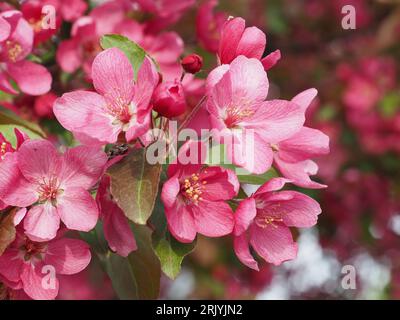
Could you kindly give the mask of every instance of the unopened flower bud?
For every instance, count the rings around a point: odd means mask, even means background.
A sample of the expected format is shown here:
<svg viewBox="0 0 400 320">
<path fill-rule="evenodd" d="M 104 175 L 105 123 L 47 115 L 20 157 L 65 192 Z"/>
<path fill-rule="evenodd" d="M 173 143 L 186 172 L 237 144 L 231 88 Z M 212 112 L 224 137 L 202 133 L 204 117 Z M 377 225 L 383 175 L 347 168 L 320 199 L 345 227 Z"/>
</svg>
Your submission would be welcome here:
<svg viewBox="0 0 400 320">
<path fill-rule="evenodd" d="M 165 82 L 160 84 L 156 89 L 153 96 L 153 109 L 163 116 L 169 118 L 175 117 L 180 115 L 184 113 L 186 108 L 186 102 L 183 88 L 181 83 L 177 81 L 173 82 Z"/>
<path fill-rule="evenodd" d="M 196 54 L 191 54 L 187 56 L 182 59 L 181 64 L 183 68 L 186 72 L 194 74 L 200 71 L 202 67 L 203 63 L 203 61 L 202 57 Z"/>
</svg>

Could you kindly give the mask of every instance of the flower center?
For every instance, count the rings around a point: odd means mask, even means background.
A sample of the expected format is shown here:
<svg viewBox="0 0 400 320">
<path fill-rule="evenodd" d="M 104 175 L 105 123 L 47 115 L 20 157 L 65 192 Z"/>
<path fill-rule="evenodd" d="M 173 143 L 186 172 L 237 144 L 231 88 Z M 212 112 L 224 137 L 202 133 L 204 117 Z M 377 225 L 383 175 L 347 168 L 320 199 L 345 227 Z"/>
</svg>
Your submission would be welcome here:
<svg viewBox="0 0 400 320">
<path fill-rule="evenodd" d="M 252 109 L 246 108 L 240 108 L 236 106 L 229 106 L 226 111 L 226 116 L 224 121 L 227 127 L 230 128 L 237 126 L 241 121 L 254 115 L 254 111 Z"/>
<path fill-rule="evenodd" d="M 1 160 L 5 160 L 4 159 L 7 149 L 7 144 L 6 142 L 2 142 L 0 148 L 0 154 Z"/>
<path fill-rule="evenodd" d="M 59 188 L 59 184 L 57 179 L 56 177 L 52 177 L 47 182 L 44 178 L 42 183 L 40 183 L 38 193 L 39 191 L 39 202 L 43 202 L 50 201 L 55 207 L 56 203 L 56 200 L 58 195 L 63 192 L 63 190 Z"/>
<path fill-rule="evenodd" d="M 192 174 L 189 178 L 185 178 L 182 185 L 181 186 L 181 193 L 184 197 L 184 198 L 190 202 L 197 204 L 198 202 L 202 200 L 201 194 L 202 194 L 206 184 L 207 184 L 207 181 L 203 180 L 204 181 L 199 181 L 199 174 Z"/>
<path fill-rule="evenodd" d="M 9 59 L 13 62 L 16 62 L 18 58 L 22 52 L 22 48 L 20 44 L 17 43 L 10 40 L 7 40 L 6 43 L 6 47 L 8 54 Z"/>
<path fill-rule="evenodd" d="M 107 104 L 106 108 L 106 112 L 116 119 L 115 120 L 113 124 L 120 124 L 124 127 L 128 124 L 129 124 L 132 118 L 135 114 L 133 110 L 132 111 L 133 107 L 132 103 L 128 103 L 123 99 L 119 96 L 116 98 L 109 97 L 108 101 L 111 101 Z"/>
<path fill-rule="evenodd" d="M 280 206 L 279 202 L 278 204 L 274 204 L 270 205 L 266 208 L 264 208 L 260 209 L 258 204 L 257 206 L 258 210 L 257 218 L 256 216 L 255 222 L 258 226 L 262 228 L 266 228 L 267 226 L 271 226 L 275 228 L 277 228 L 277 227 L 276 223 L 280 223 L 283 222 L 282 214 L 284 213 L 280 207 Z"/>
<path fill-rule="evenodd" d="M 27 238 L 26 238 L 24 243 L 20 248 L 20 250 L 23 255 L 25 261 L 29 261 L 32 257 L 35 257 L 39 259 L 42 259 L 42 254 L 45 253 L 46 248 L 47 244 L 45 243 L 41 243 L 35 242 Z"/>
</svg>

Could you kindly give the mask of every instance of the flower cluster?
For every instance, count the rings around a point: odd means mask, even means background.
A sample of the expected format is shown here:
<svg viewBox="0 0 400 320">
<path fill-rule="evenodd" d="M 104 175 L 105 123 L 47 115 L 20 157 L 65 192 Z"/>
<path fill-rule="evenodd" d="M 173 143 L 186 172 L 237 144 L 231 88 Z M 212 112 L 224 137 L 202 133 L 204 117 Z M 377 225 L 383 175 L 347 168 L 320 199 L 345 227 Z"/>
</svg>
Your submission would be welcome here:
<svg viewBox="0 0 400 320">
<path fill-rule="evenodd" d="M 307 89 L 290 100 L 270 98 L 268 72 L 279 60 L 282 54 L 277 50 L 265 56 L 266 34 L 256 27 L 246 27 L 245 20 L 212 13 L 216 1 L 207 1 L 198 11 L 197 20 L 199 43 L 216 54 L 215 64 L 206 67 L 202 57 L 196 54 L 184 56 L 184 42 L 177 33 L 160 31 L 177 22 L 185 12 L 194 6 L 194 1 L 138 1 L 118 0 L 108 1 L 87 12 L 87 2 L 80 0 L 67 5 L 60 1 L 35 1 L 25 1 L 21 8 L 3 8 L 0 17 L 0 89 L 8 94 L 2 106 L 24 117 L 23 109 L 30 105 L 46 131 L 21 120 L 9 125 L 26 127 L 26 134 L 16 127 L 14 138 L 1 134 L 0 189 L 0 223 L 10 223 L 7 243 L 1 243 L 0 278 L 10 297 L 27 297 L 35 299 L 52 299 L 57 297 L 60 284 L 58 275 L 74 275 L 85 269 L 91 260 L 90 248 L 104 262 L 117 254 L 133 263 L 136 251 L 144 250 L 143 228 L 158 235 L 164 231 L 166 244 L 185 247 L 200 234 L 211 238 L 231 235 L 235 254 L 244 265 L 259 271 L 257 257 L 251 255 L 250 246 L 265 262 L 277 265 L 296 258 L 298 248 L 289 229 L 314 227 L 321 210 L 317 201 L 299 191 L 288 190 L 289 185 L 313 189 L 325 188 L 325 185 L 311 179 L 319 169 L 313 158 L 329 154 L 329 137 L 319 130 L 305 126 L 306 111 L 317 94 L 317 89 Z M 175 160 L 167 155 L 163 159 L 168 165 L 149 163 L 146 152 L 158 142 L 165 142 L 170 151 L 176 135 L 181 136 L 184 129 L 193 133 L 180 147 Z M 210 144 L 212 140 L 222 147 L 229 164 L 209 162 Z M 57 13 L 52 30 L 43 29 L 43 5 L 52 5 Z M 163 270 L 164 258 L 156 243 L 152 245 Z M 249 180 L 254 179 L 257 190 L 253 193 L 244 191 Z M 54 269 L 53 281 L 45 283 L 47 268 Z M 137 11 L 147 14 L 144 22 L 132 18 Z M 179 123 L 178 132 L 169 132 L 168 123 Z M 115 273 L 109 263 L 106 269 L 114 285 Z M 209 136 L 195 134 L 202 129 L 210 129 Z M 22 94 L 41 96 L 31 101 Z M 156 216 L 156 206 L 162 207 L 162 216 Z M 69 37 L 64 36 L 66 25 L 71 27 Z M 216 14 L 218 23 L 208 32 Z M 45 57 L 46 50 L 52 50 L 51 57 Z M 167 231 L 159 227 L 164 219 Z M 153 267 L 137 265 L 135 269 Z"/>
</svg>

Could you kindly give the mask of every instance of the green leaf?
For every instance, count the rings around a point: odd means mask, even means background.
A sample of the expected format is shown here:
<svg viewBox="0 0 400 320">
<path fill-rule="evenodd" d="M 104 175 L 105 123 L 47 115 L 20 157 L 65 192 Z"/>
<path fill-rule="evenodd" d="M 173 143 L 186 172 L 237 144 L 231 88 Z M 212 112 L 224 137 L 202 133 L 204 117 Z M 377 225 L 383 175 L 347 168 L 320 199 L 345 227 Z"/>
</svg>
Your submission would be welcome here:
<svg viewBox="0 0 400 320">
<path fill-rule="evenodd" d="M 101 37 L 100 42 L 102 48 L 105 49 L 116 47 L 125 53 L 129 60 L 132 65 L 135 75 L 137 75 L 139 69 L 145 58 L 146 54 L 145 50 L 139 46 L 139 45 L 125 37 L 121 35 L 113 34 L 108 34 L 110 35 L 105 35 Z"/>
<path fill-rule="evenodd" d="M 148 219 L 151 215 L 153 210 L 158 191 L 161 171 L 161 164 L 151 165 L 147 163 L 146 156 L 146 149 L 142 148 L 132 150 L 124 159 L 112 166 L 107 170 L 107 174 L 111 177 L 111 182 L 110 189 L 115 201 L 129 219 L 138 224 L 146 224 Z"/>
<path fill-rule="evenodd" d="M 145 226 L 136 226 L 134 230 L 136 241 L 138 246 L 138 250 L 134 251 L 126 258 L 110 252 L 106 255 L 100 258 L 104 265 L 107 273 L 112 281 L 113 287 L 120 299 L 128 300 L 129 299 L 157 299 L 159 295 L 161 271 L 160 263 L 152 248 L 151 237 L 151 230 Z"/>
<path fill-rule="evenodd" d="M 10 111 L 6 109 L 0 107 L 0 130 L 9 142 L 10 141 L 13 145 L 15 142 L 14 128 L 17 128 L 24 132 L 31 138 L 44 138 L 47 136 L 38 125 L 27 121 L 22 119 Z"/>
<path fill-rule="evenodd" d="M 160 200 L 158 198 L 152 218 L 152 223 L 156 226 L 156 230 L 153 234 L 152 238 L 153 242 L 153 247 L 156 254 L 160 261 L 162 271 L 172 280 L 176 278 L 180 271 L 182 262 L 185 256 L 192 252 L 196 245 L 196 240 L 191 243 L 182 243 L 176 240 L 168 231 L 163 206 Z"/>
</svg>

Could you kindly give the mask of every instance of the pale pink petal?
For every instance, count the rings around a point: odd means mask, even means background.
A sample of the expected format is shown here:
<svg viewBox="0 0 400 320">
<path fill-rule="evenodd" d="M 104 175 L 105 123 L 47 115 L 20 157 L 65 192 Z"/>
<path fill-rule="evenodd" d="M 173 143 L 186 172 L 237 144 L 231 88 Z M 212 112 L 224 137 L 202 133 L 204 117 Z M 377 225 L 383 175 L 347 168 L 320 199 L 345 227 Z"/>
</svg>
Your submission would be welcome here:
<svg viewBox="0 0 400 320">
<path fill-rule="evenodd" d="M 82 62 L 82 56 L 80 52 L 79 43 L 76 39 L 71 39 L 69 40 L 65 40 L 60 43 L 57 50 L 56 57 L 57 62 L 60 66 L 63 71 L 70 73 L 74 72 L 81 66 Z"/>
<path fill-rule="evenodd" d="M 214 69 L 208 74 L 206 82 L 206 90 L 208 94 L 211 94 L 212 90 L 214 87 L 222 78 L 229 70 L 230 66 L 228 64 L 224 64 L 224 65 L 219 66 Z"/>
<path fill-rule="evenodd" d="M 222 28 L 218 54 L 222 64 L 229 64 L 236 56 L 236 51 L 241 37 L 245 29 L 245 19 L 238 17 L 229 20 L 224 24 L 223 28 Z"/>
<path fill-rule="evenodd" d="M 199 201 L 198 205 L 193 205 L 192 209 L 195 225 L 198 232 L 206 236 L 213 237 L 218 237 L 226 235 L 231 233 L 233 229 L 234 225 L 234 219 L 232 210 L 230 206 L 226 203 L 222 201 L 208 201 L 205 199 Z"/>
<path fill-rule="evenodd" d="M 314 175 L 318 172 L 318 167 L 316 163 L 311 160 L 307 160 L 295 163 L 290 163 L 282 161 L 279 156 L 275 156 L 274 159 L 276 166 L 283 176 L 291 180 L 296 185 L 301 187 L 315 189 L 326 188 L 326 185 L 315 182 L 310 179 L 310 175 Z"/>
<path fill-rule="evenodd" d="M 102 96 L 94 92 L 84 91 L 76 91 L 63 94 L 62 97 L 56 100 L 53 108 L 54 114 L 63 127 L 73 132 L 81 133 L 105 143 L 115 143 L 121 130 L 121 126 L 112 124 L 113 119 L 114 118 L 107 114 L 105 110 L 107 103 Z"/>
<path fill-rule="evenodd" d="M 329 153 L 329 137 L 323 133 L 319 130 L 306 127 L 302 127 L 299 132 L 295 134 L 291 137 L 283 141 L 278 144 L 279 151 L 279 156 L 283 161 L 290 162 L 297 162 L 309 159 L 318 156 L 325 155 Z"/>
<path fill-rule="evenodd" d="M 54 287 L 51 286 L 51 280 L 45 277 L 51 277 L 50 273 L 46 273 L 46 269 L 43 269 L 43 264 L 38 264 L 34 266 L 30 264 L 25 264 L 21 275 L 21 279 L 23 283 L 23 288 L 26 294 L 33 299 L 38 300 L 51 300 L 55 299 L 58 293 L 59 287 L 59 281 L 55 276 L 54 280 Z M 44 287 L 43 283 L 47 284 Z"/>
<path fill-rule="evenodd" d="M 261 60 L 263 66 L 265 70 L 266 71 L 267 71 L 273 67 L 281 58 L 281 54 L 280 50 L 276 50 L 265 57 Z"/>
<path fill-rule="evenodd" d="M 296 258 L 298 249 L 297 244 L 293 241 L 291 233 L 288 227 L 277 223 L 273 224 L 268 224 L 264 229 L 254 224 L 250 229 L 250 242 L 255 251 L 266 261 L 275 265 L 279 265 L 283 262 Z"/>
<path fill-rule="evenodd" d="M 25 208 L 20 208 L 15 214 L 13 220 L 15 226 L 19 225 L 26 215 L 27 211 L 27 209 Z"/>
<path fill-rule="evenodd" d="M 165 208 L 165 212 L 168 224 L 168 228 L 171 233 L 175 238 L 181 242 L 186 243 L 192 242 L 196 236 L 196 229 L 192 213 L 188 210 L 184 204 L 177 201 L 177 203 L 175 207 L 168 208 L 168 207 Z"/>
<path fill-rule="evenodd" d="M 23 92 L 30 95 L 42 95 L 50 91 L 52 80 L 51 75 L 45 67 L 27 60 L 25 60 L 13 64 L 9 63 L 7 66 L 7 70 L 10 75 L 15 81 L 21 90 Z"/>
<path fill-rule="evenodd" d="M 241 201 L 234 215 L 235 220 L 234 233 L 235 236 L 239 236 L 245 232 L 249 227 L 256 215 L 257 214 L 256 205 L 254 198 L 250 197 Z"/>
<path fill-rule="evenodd" d="M 273 100 L 262 103 L 261 105 L 257 110 L 254 116 L 245 124 L 242 124 L 247 128 L 251 128 L 256 130 L 266 142 L 275 143 L 288 138 L 300 130 L 304 123 L 305 119 L 304 111 L 296 104 L 285 100 Z"/>
<path fill-rule="evenodd" d="M 257 263 L 252 255 L 251 256 L 249 245 L 248 236 L 245 232 L 243 235 L 237 236 L 234 237 L 234 250 L 237 256 L 242 263 L 252 269 L 259 271 L 259 268 Z"/>
<path fill-rule="evenodd" d="M 247 27 L 244 31 L 240 40 L 236 52 L 236 56 L 243 55 L 249 58 L 253 58 L 260 59 L 264 52 L 266 44 L 266 38 L 265 33 L 256 27 Z"/>
<path fill-rule="evenodd" d="M 20 147 L 17 153 L 18 165 L 25 178 L 34 183 L 42 183 L 45 177 L 46 181 L 51 178 L 58 175 L 61 164 L 61 157 L 52 143 L 47 140 L 28 140 Z"/>
<path fill-rule="evenodd" d="M 13 153 L 6 156 L 4 160 L 0 162 L 0 199 L 7 204 L 15 206 L 24 207 L 28 206 L 32 204 L 38 200 L 37 186 L 33 184 L 26 180 L 20 171 L 18 167 L 17 158 L 17 153 Z"/>
<path fill-rule="evenodd" d="M 57 211 L 60 216 L 62 221 L 66 226 L 69 229 L 88 232 L 94 228 L 97 222 L 99 214 L 97 204 L 88 191 L 80 187 L 67 188 L 62 195 L 57 198 Z"/>
<path fill-rule="evenodd" d="M 83 146 L 77 146 L 77 147 L 69 149 L 64 153 L 62 161 L 62 166 L 60 171 L 59 178 L 63 185 L 70 186 L 77 186 L 88 189 L 94 185 L 100 178 L 104 170 L 105 165 L 107 162 L 107 155 L 99 148 L 95 148 Z"/>
<path fill-rule="evenodd" d="M 70 275 L 78 273 L 86 268 L 90 262 L 91 256 L 89 245 L 81 240 L 77 239 L 69 239 L 65 238 L 49 242 L 44 260 L 44 264 L 53 266 L 58 274 Z"/>
<path fill-rule="evenodd" d="M 115 104 L 127 104 L 131 102 L 134 92 L 134 75 L 132 66 L 127 57 L 119 48 L 111 48 L 105 50 L 97 55 L 92 64 L 92 75 L 94 87 L 95 87 L 97 92 L 104 96 L 108 103 Z"/>
<path fill-rule="evenodd" d="M 249 103 L 253 104 L 256 102 L 260 102 L 264 101 L 268 94 L 269 84 L 267 75 L 260 61 L 252 58 L 250 59 L 243 56 L 239 56 L 231 63 L 229 72 L 231 77 L 232 89 L 232 101 L 239 106 L 242 104 L 248 105 Z"/>
<path fill-rule="evenodd" d="M 11 27 L 9 23 L 2 17 L 0 15 L 0 42 L 5 40 L 9 37 L 11 29 Z"/>
<path fill-rule="evenodd" d="M 309 107 L 311 103 L 318 93 L 318 92 L 315 88 L 311 88 L 304 91 L 295 96 L 291 101 L 299 105 L 302 109 L 304 111 Z"/>
<path fill-rule="evenodd" d="M 60 218 L 55 207 L 51 203 L 47 202 L 47 203 L 41 205 L 33 206 L 28 212 L 24 220 L 24 227 L 26 235 L 32 240 L 41 242 L 50 240 L 55 238 L 60 225 Z"/>
</svg>

